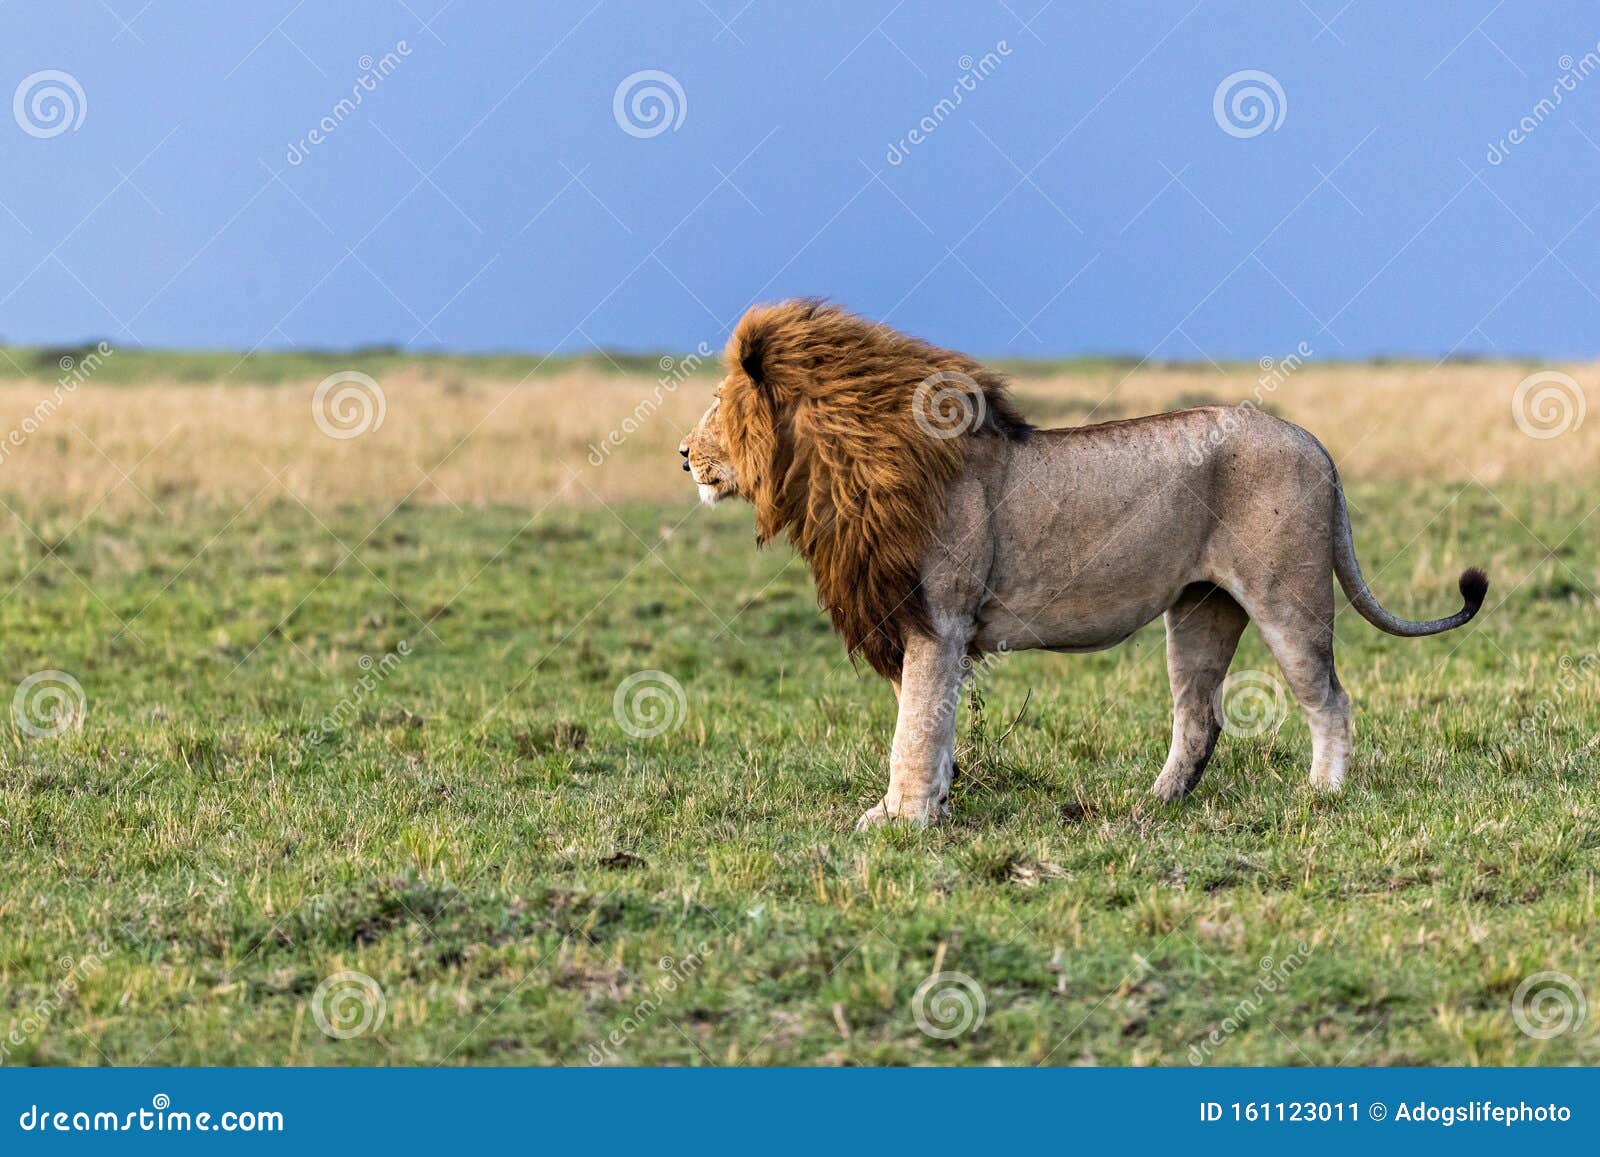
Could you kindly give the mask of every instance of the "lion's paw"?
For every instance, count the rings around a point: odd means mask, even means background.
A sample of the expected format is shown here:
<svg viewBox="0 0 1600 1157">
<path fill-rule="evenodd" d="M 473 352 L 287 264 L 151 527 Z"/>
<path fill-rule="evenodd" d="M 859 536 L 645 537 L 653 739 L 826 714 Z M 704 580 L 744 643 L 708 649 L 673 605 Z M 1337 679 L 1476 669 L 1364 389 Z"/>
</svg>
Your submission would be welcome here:
<svg viewBox="0 0 1600 1157">
<path fill-rule="evenodd" d="M 1174 803 L 1189 795 L 1191 788 L 1187 783 L 1176 778 L 1170 779 L 1163 775 L 1155 783 L 1152 789 L 1153 794 L 1163 801 L 1169 803 Z"/>
<path fill-rule="evenodd" d="M 898 817 L 891 815 L 881 803 L 862 815 L 858 820 L 855 826 L 855 831 L 864 832 L 893 823 Z"/>
<path fill-rule="evenodd" d="M 932 823 L 949 815 L 949 808 L 947 802 L 920 809 L 905 809 L 892 812 L 881 802 L 860 817 L 855 827 L 858 833 L 900 822 L 918 828 L 926 828 Z"/>
<path fill-rule="evenodd" d="M 1164 768 L 1154 784 L 1152 790 L 1153 794 L 1165 802 L 1174 803 L 1183 799 L 1193 791 L 1200 781 L 1200 774 L 1181 768 L 1176 769 Z"/>
</svg>

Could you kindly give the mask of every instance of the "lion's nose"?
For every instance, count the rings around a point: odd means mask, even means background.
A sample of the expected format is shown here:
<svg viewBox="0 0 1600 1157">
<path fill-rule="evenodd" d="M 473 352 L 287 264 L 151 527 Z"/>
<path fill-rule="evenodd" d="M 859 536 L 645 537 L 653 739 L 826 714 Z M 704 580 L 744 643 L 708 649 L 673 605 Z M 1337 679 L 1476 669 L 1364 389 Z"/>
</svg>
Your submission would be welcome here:
<svg viewBox="0 0 1600 1157">
<path fill-rule="evenodd" d="M 684 445 L 680 445 L 679 452 L 683 459 L 682 464 L 683 471 L 687 472 L 691 472 L 691 466 L 688 460 L 689 452 L 688 448 Z"/>
</svg>

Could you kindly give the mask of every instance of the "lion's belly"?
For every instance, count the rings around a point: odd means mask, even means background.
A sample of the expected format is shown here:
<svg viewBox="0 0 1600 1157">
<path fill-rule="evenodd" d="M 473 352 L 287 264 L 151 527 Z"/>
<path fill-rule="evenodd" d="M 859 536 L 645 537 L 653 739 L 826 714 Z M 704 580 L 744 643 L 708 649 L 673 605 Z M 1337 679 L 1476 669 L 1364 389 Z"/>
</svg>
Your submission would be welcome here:
<svg viewBox="0 0 1600 1157">
<path fill-rule="evenodd" d="M 980 651 L 1043 649 L 1070 652 L 1091 652 L 1113 647 L 1159 616 L 1175 602 L 1185 582 L 1155 590 L 1117 592 L 1114 597 L 1081 597 L 1066 589 L 1046 585 L 1027 592 L 1012 592 L 1010 599 L 998 594 L 984 606 L 974 644 Z"/>
</svg>

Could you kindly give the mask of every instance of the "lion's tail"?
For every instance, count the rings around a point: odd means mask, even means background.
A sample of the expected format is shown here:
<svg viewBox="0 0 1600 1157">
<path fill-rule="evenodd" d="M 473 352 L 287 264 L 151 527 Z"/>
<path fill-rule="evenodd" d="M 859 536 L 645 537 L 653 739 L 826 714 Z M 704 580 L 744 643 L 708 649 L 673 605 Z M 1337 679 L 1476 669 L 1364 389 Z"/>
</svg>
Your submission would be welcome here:
<svg viewBox="0 0 1600 1157">
<path fill-rule="evenodd" d="M 1489 583 L 1487 575 L 1479 568 L 1469 568 L 1460 575 L 1459 588 L 1465 604 L 1459 611 L 1447 617 L 1425 621 L 1414 621 L 1398 618 L 1385 609 L 1367 586 L 1357 560 L 1343 488 L 1335 472 L 1333 476 L 1336 492 L 1336 520 L 1334 544 L 1334 567 L 1336 575 L 1352 606 L 1370 623 L 1389 634 L 1405 637 L 1417 637 L 1437 634 L 1464 625 L 1478 613 L 1485 599 Z"/>
</svg>

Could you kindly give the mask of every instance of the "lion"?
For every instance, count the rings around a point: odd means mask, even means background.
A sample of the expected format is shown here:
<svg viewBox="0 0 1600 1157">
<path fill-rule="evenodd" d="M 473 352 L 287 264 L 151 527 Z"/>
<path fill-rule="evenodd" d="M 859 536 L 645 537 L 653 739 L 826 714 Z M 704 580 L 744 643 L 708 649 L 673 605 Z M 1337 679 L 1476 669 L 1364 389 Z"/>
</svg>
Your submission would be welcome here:
<svg viewBox="0 0 1600 1157">
<path fill-rule="evenodd" d="M 706 504 L 738 496 L 753 504 L 758 545 L 783 532 L 813 572 L 818 598 L 849 651 L 891 682 L 899 704 L 886 793 L 859 821 L 860 830 L 900 818 L 921 825 L 948 816 L 960 689 L 975 660 L 1002 651 L 1092 652 L 1115 646 L 1158 617 L 1164 617 L 1173 708 L 1172 745 L 1152 790 L 1172 802 L 1195 789 L 1219 741 L 1222 684 L 1244 627 L 1254 621 L 1309 722 L 1313 750 L 1309 775 L 1312 787 L 1335 792 L 1345 780 L 1352 744 L 1351 703 L 1334 669 L 1334 575 L 1361 617 L 1386 633 L 1414 638 L 1452 630 L 1474 619 L 1487 595 L 1488 578 L 1475 567 L 1459 576 L 1463 608 L 1446 618 L 1410 622 L 1386 611 L 1362 579 L 1340 478 L 1326 449 L 1306 430 L 1247 406 L 1210 406 L 1073 428 L 1036 429 L 1013 407 L 1003 378 L 971 359 L 811 299 L 753 307 L 739 321 L 725 349 L 726 373 L 709 408 L 678 449 Z"/>
</svg>

